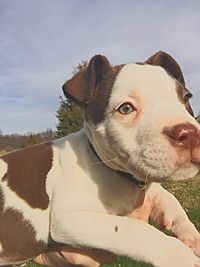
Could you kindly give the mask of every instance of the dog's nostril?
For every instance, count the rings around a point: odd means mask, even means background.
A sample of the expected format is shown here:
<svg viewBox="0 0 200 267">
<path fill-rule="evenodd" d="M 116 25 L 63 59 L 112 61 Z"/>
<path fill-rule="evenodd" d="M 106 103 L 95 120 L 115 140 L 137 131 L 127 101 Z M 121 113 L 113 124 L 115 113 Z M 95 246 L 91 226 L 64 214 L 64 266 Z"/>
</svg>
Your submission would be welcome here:
<svg viewBox="0 0 200 267">
<path fill-rule="evenodd" d="M 173 128 L 168 128 L 164 129 L 164 133 L 173 143 L 174 144 L 181 146 L 187 149 L 192 149 L 196 147 L 200 144 L 200 133 L 198 129 L 193 125 L 189 123 L 183 123 L 178 125 L 171 127 Z"/>
</svg>

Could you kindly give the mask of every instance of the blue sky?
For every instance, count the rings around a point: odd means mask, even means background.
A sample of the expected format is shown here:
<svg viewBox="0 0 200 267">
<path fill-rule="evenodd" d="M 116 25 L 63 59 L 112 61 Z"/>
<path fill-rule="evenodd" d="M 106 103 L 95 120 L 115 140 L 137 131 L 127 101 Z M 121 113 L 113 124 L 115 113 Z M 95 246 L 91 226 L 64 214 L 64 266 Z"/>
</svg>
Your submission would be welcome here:
<svg viewBox="0 0 200 267">
<path fill-rule="evenodd" d="M 106 56 L 113 65 L 128 62 L 140 61 L 144 60 L 158 50 L 163 50 L 171 54 L 181 66 L 188 86 L 194 95 L 192 102 L 193 107 L 196 113 L 200 111 L 200 0 L 185 1 L 157 0 L 152 1 L 144 0 L 139 1 L 133 0 L 125 0 L 121 1 L 115 0 L 37 0 L 0 0 L 0 129 L 4 134 L 13 133 L 40 132 L 48 128 L 55 129 L 56 122 L 55 113 L 59 106 L 59 97 L 62 93 L 61 87 L 65 80 L 71 76 L 74 67 L 83 60 L 88 60 L 95 54 L 100 53 Z"/>
</svg>

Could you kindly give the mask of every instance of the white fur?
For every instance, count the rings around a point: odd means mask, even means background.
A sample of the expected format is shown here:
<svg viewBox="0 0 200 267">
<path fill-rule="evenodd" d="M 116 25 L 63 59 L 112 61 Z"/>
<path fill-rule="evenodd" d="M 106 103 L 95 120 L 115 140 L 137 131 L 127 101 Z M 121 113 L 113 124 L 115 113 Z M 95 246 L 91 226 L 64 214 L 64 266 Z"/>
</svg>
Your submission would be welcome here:
<svg viewBox="0 0 200 267">
<path fill-rule="evenodd" d="M 7 163 L 5 162 L 1 159 L 0 160 L 0 181 L 2 179 L 5 174 L 6 174 L 7 170 L 8 166 L 7 168 Z"/>
<path fill-rule="evenodd" d="M 0 253 L 4 252 L 3 251 L 3 248 L 1 242 L 0 243 Z"/>
</svg>

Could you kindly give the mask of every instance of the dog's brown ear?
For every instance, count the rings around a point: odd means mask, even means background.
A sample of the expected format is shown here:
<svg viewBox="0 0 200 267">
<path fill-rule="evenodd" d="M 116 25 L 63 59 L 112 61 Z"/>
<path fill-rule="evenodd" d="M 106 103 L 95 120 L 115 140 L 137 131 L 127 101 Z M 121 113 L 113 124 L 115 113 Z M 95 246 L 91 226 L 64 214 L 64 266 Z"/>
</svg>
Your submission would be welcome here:
<svg viewBox="0 0 200 267">
<path fill-rule="evenodd" d="M 108 61 L 107 58 L 101 55 L 95 55 L 90 61 L 88 66 L 83 70 L 82 70 L 64 84 L 62 88 L 64 92 L 65 96 L 73 100 L 78 104 L 83 106 L 84 105 L 90 103 L 97 89 L 98 85 L 100 82 L 106 75 L 110 70 L 111 66 Z"/>
<path fill-rule="evenodd" d="M 186 108 L 191 115 L 194 116 L 193 110 L 192 109 L 190 105 L 188 95 L 190 98 L 191 94 L 188 89 L 185 88 L 185 81 L 180 67 L 174 58 L 173 58 L 168 54 L 162 51 L 159 51 L 149 58 L 145 63 L 153 65 L 158 65 L 164 68 L 169 74 L 180 82 L 183 86 L 182 90 L 180 94 L 183 102 L 184 103 Z"/>
<path fill-rule="evenodd" d="M 145 62 L 145 63 L 153 65 L 158 65 L 162 67 L 172 76 L 180 82 L 185 86 L 185 83 L 183 75 L 180 67 L 177 62 L 176 62 L 174 58 L 173 58 L 168 54 L 162 51 L 159 51 L 153 55 L 148 59 Z"/>
</svg>

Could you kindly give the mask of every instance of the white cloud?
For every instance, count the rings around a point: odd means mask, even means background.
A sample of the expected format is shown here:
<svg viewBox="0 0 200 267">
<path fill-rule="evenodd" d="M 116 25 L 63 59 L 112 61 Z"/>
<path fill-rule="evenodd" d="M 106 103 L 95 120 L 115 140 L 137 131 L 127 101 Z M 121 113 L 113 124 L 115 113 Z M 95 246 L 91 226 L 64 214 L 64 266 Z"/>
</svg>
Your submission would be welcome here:
<svg viewBox="0 0 200 267">
<path fill-rule="evenodd" d="M 200 7 L 200 1 L 187 1 L 183 0 L 181 5 L 176 0 L 158 1 L 133 1 L 129 0 L 121 1 L 117 0 L 103 1 L 76 0 L 72 1 L 56 0 L 41 1 L 37 0 L 23 0 L 9 1 L 2 0 L 0 4 L 0 108 L 1 115 L 0 122 L 0 128 L 4 132 L 17 132 L 41 130 L 55 125 L 55 112 L 58 106 L 58 97 L 62 94 L 61 85 L 70 76 L 74 66 L 83 60 L 87 60 L 96 53 L 101 53 L 107 56 L 113 64 L 117 64 L 145 59 L 153 53 L 160 49 L 165 50 L 173 55 L 181 65 L 190 89 L 194 94 L 193 106 L 196 112 L 200 110 L 199 71 L 200 54 L 199 49 L 200 37 L 199 33 L 200 23 L 199 11 Z"/>
</svg>

